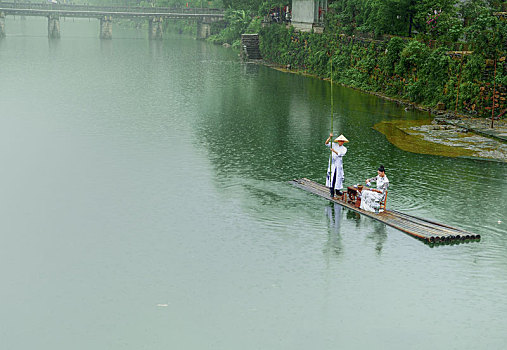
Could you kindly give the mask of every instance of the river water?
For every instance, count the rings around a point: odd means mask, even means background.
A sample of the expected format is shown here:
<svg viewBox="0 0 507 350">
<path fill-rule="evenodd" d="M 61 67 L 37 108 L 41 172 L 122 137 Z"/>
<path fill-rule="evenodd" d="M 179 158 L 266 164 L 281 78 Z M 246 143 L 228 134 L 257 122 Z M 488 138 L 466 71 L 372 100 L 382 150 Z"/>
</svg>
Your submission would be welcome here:
<svg viewBox="0 0 507 350">
<path fill-rule="evenodd" d="M 286 181 L 304 176 L 323 183 L 329 150 L 323 144 L 330 130 L 330 83 L 240 62 L 233 51 L 181 36 L 168 36 L 162 42 L 148 42 L 146 32 L 114 27 L 112 41 L 98 40 L 98 21 L 61 21 L 61 40 L 48 41 L 46 19 L 7 19 L 6 23 L 7 38 L 0 40 L 0 122 L 1 164 L 0 277 L 0 336 L 3 349 L 470 349 L 504 349 L 507 343 L 507 166 L 501 163 L 415 154 L 399 150 L 371 127 L 382 120 L 426 118 L 417 111 L 406 112 L 392 103 L 350 89 L 334 87 L 334 130 L 351 140 L 344 160 L 346 184 L 358 183 L 375 174 L 379 164 L 384 164 L 391 182 L 388 207 L 482 234 L 481 242 L 431 247 L 397 230 L 356 214 L 289 185 Z"/>
</svg>

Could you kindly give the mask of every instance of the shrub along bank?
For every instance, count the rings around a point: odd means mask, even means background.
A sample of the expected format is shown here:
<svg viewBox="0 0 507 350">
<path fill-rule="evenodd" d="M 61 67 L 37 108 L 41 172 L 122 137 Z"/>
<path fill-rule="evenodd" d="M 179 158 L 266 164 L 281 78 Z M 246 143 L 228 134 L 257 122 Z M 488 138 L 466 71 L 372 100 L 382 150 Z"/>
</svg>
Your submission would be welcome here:
<svg viewBox="0 0 507 350">
<path fill-rule="evenodd" d="M 324 78 L 329 78 L 332 64 L 333 80 L 338 83 L 368 91 L 379 92 L 392 97 L 404 99 L 423 105 L 434 107 L 440 102 L 444 103 L 447 109 L 490 117 L 493 104 L 493 91 L 495 91 L 495 115 L 499 114 L 506 106 L 507 69 L 504 52 L 500 52 L 494 57 L 489 58 L 477 50 L 472 53 L 451 52 L 449 47 L 442 46 L 433 48 L 427 43 L 395 37 L 388 40 L 374 40 L 345 35 L 305 33 L 295 32 L 293 28 L 288 29 L 283 26 L 271 25 L 260 30 L 260 48 L 264 59 L 294 68 Z"/>
<path fill-rule="evenodd" d="M 265 60 L 284 65 L 324 78 L 329 78 L 332 64 L 333 80 L 338 83 L 368 91 L 378 92 L 391 97 L 404 99 L 424 106 L 435 107 L 441 101 L 448 110 L 487 117 L 491 117 L 494 97 L 494 114 L 497 115 L 506 108 L 507 66 L 505 59 L 505 22 L 498 21 L 494 26 L 485 27 L 488 33 L 478 32 L 475 37 L 476 42 L 472 41 L 451 44 L 429 40 L 394 37 L 377 40 L 357 36 L 325 32 L 321 34 L 297 32 L 292 28 L 274 24 L 260 29 L 260 49 Z M 469 49 L 464 55 L 462 49 Z"/>
</svg>

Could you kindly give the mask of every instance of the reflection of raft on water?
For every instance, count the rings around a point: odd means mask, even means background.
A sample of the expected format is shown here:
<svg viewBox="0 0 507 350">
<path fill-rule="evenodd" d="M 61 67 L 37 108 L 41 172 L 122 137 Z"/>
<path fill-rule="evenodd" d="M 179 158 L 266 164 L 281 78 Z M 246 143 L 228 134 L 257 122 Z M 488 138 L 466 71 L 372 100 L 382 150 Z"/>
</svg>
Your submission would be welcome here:
<svg viewBox="0 0 507 350">
<path fill-rule="evenodd" d="M 325 198 L 357 212 L 382 222 L 428 243 L 452 243 L 463 242 L 469 240 L 480 240 L 480 235 L 471 233 L 463 230 L 439 223 L 392 210 L 386 210 L 378 214 L 366 211 L 355 207 L 355 205 L 346 200 L 333 200 L 330 196 L 328 188 L 320 184 L 305 178 L 301 179 L 289 181 L 295 186 Z"/>
</svg>

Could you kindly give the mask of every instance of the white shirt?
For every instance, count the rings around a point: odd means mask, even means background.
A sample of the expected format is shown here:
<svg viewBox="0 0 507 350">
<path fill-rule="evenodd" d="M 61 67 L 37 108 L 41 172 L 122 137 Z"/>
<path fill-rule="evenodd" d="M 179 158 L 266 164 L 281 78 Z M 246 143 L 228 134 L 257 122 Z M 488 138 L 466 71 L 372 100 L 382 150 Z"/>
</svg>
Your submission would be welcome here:
<svg viewBox="0 0 507 350">
<path fill-rule="evenodd" d="M 332 152 L 333 161 L 339 160 L 337 159 L 340 157 L 342 157 L 347 153 L 347 149 L 344 145 L 340 146 L 336 143 L 332 143 L 331 142 L 327 144 L 327 147 L 331 147 L 331 143 L 334 151 L 335 150 L 338 153 Z"/>
<path fill-rule="evenodd" d="M 368 182 L 376 182 L 377 188 L 377 189 L 382 190 L 383 193 L 387 190 L 389 185 L 389 181 L 386 175 L 385 175 L 382 177 L 378 175 L 377 176 L 372 178 L 368 179 Z"/>
</svg>

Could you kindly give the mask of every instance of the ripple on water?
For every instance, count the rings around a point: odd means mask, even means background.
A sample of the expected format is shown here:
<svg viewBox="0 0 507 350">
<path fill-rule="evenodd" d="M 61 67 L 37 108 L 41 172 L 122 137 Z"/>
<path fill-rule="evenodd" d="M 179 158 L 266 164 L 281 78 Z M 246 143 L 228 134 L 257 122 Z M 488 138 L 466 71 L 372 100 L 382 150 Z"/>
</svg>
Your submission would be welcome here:
<svg viewBox="0 0 507 350">
<path fill-rule="evenodd" d="M 322 219 L 313 211 L 312 206 L 308 206 L 308 194 L 295 188 L 286 182 L 263 180 L 247 179 L 237 176 L 232 176 L 220 184 L 221 189 L 227 191 L 227 196 L 237 198 L 245 213 L 251 216 L 264 227 L 272 231 L 289 231 L 300 222 L 301 212 L 306 212 L 304 226 L 311 227 L 318 224 Z"/>
</svg>

